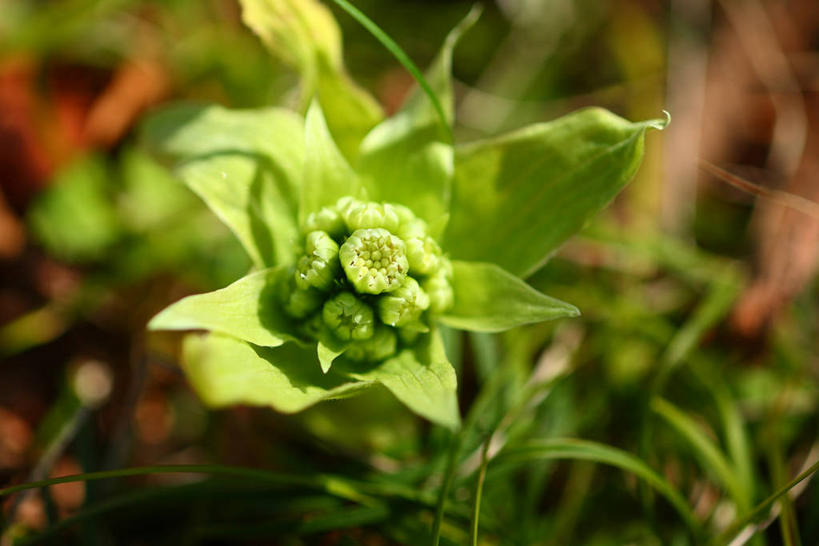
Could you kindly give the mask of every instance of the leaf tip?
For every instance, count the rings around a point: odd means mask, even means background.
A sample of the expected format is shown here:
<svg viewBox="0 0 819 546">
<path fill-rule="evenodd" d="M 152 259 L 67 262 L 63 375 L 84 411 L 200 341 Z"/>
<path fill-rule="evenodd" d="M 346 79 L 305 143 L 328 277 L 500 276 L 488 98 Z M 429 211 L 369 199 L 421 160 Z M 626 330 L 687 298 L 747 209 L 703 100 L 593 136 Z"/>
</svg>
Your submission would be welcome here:
<svg viewBox="0 0 819 546">
<path fill-rule="evenodd" d="M 567 315 L 565 315 L 569 318 L 574 318 L 578 317 L 582 315 L 581 311 L 575 306 L 571 304 L 566 304 L 567 306 Z"/>
<path fill-rule="evenodd" d="M 666 110 L 662 110 L 664 115 L 664 119 L 657 119 L 649 120 L 645 122 L 646 127 L 647 127 L 662 131 L 664 129 L 670 124 L 671 120 L 671 114 Z"/>
<path fill-rule="evenodd" d="M 146 329 L 150 331 L 155 331 L 167 329 L 163 323 L 165 314 L 165 310 L 158 313 L 151 318 L 146 325 Z"/>
</svg>

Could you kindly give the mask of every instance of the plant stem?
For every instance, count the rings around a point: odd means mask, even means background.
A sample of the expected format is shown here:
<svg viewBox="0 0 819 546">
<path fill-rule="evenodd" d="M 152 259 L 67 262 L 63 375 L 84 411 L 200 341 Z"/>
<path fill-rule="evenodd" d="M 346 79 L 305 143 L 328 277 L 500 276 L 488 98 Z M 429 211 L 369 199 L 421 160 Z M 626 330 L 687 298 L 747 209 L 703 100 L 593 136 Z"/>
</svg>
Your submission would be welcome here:
<svg viewBox="0 0 819 546">
<path fill-rule="evenodd" d="M 492 437 L 491 434 L 485 441 L 481 453 L 481 463 L 478 478 L 475 496 L 473 513 L 471 542 L 472 546 L 477 546 L 478 542 L 480 506 L 481 505 L 482 493 L 488 462 L 488 452 Z"/>
</svg>

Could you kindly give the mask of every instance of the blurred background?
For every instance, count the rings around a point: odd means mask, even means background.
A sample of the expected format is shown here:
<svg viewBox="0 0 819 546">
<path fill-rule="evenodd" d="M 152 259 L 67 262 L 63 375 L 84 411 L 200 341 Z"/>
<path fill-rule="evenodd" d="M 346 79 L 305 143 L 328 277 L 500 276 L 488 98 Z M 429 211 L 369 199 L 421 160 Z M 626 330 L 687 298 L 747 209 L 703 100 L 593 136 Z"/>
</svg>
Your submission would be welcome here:
<svg viewBox="0 0 819 546">
<path fill-rule="evenodd" d="M 475 434 L 467 438 L 451 496 L 457 511 L 444 530 L 444 543 L 465 544 L 469 520 L 458 519 L 458 502 L 467 507 L 474 487 L 475 456 L 490 428 L 508 440 L 567 436 L 590 439 L 638 453 L 677 487 L 701 519 L 717 531 L 819 457 L 819 204 L 819 4 L 814 0 L 494 0 L 455 51 L 458 143 L 549 120 L 586 105 L 602 105 L 633 121 L 672 115 L 670 127 L 647 136 L 645 159 L 635 180 L 600 217 L 529 281 L 539 289 L 579 306 L 584 317 L 492 335 L 450 336 L 451 349 L 460 355 L 461 412 L 474 411 Z M 241 21 L 241 10 L 234 0 L 0 0 L 0 486 L 45 477 L 147 464 L 220 462 L 297 473 L 334 473 L 362 479 L 377 475 L 426 494 L 438 491 L 448 435 L 415 418 L 384 393 L 323 405 L 295 417 L 244 406 L 210 413 L 193 395 L 176 365 L 177 335 L 145 334 L 146 320 L 174 299 L 227 285 L 246 272 L 251 263 L 226 228 L 138 144 L 140 120 L 154 107 L 185 98 L 242 108 L 292 104 L 299 74 L 269 53 Z M 63 521 L 54 544 L 418 544 L 432 521 L 430 505 L 399 506 L 359 519 L 338 516 L 347 505 L 305 490 L 265 496 L 252 487 L 170 475 L 125 481 L 69 484 L 3 499 L 4 546 Z M 572 461 L 542 463 L 487 477 L 482 510 L 485 544 L 687 544 L 685 534 L 668 507 L 653 511 L 635 480 L 615 470 Z M 434 0 L 355 0 L 354 4 L 371 17 L 423 68 L 473 2 Z M 343 32 L 347 70 L 392 113 L 414 81 L 366 31 L 333 5 L 332 9 Z M 765 544 L 819 544 L 819 488 L 803 484 L 752 540 Z M 661 393 L 670 406 L 650 407 L 645 392 Z M 718 450 L 712 458 L 690 445 L 697 440 Z"/>
</svg>

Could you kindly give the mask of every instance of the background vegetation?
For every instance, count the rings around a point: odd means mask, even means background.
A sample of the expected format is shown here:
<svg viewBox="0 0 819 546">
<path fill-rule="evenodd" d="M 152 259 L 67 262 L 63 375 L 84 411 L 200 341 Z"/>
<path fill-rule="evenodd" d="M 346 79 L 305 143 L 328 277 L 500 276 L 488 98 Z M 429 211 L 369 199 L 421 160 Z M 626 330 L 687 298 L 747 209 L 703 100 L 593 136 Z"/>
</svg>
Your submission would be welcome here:
<svg viewBox="0 0 819 546">
<path fill-rule="evenodd" d="M 267 52 L 241 21 L 239 6 L 230 0 L 0 0 L 0 487 L 44 478 L 148 465 L 235 465 L 259 472 L 217 466 L 204 473 L 160 473 L 39 488 L 3 498 L 2 544 L 427 544 L 432 536 L 446 544 L 528 544 L 689 544 L 694 543 L 819 544 L 819 491 L 809 480 L 788 483 L 819 460 L 819 286 L 815 280 L 819 241 L 819 9 L 814 0 L 499 0 L 485 3 L 484 15 L 456 50 L 457 141 L 462 142 L 555 117 L 585 105 L 602 105 L 630 119 L 655 118 L 666 108 L 675 118 L 665 132 L 648 134 L 644 165 L 625 193 L 528 282 L 544 292 L 579 306 L 584 316 L 492 335 L 450 335 L 447 347 L 458 366 L 464 431 L 457 436 L 416 418 L 384 392 L 321 405 L 294 417 L 246 406 L 211 413 L 193 396 L 176 365 L 178 335 L 145 333 L 147 319 L 180 296 L 223 286 L 246 273 L 249 263 L 241 248 L 205 207 L 139 147 L 139 124 L 145 112 L 167 101 L 192 98 L 237 107 L 293 104 L 297 73 Z M 359 0 L 355 2 L 421 66 L 427 65 L 446 33 L 472 6 L 464 1 Z M 392 113 L 413 83 L 408 73 L 354 20 L 332 5 L 345 38 L 345 61 L 351 74 Z"/>
</svg>

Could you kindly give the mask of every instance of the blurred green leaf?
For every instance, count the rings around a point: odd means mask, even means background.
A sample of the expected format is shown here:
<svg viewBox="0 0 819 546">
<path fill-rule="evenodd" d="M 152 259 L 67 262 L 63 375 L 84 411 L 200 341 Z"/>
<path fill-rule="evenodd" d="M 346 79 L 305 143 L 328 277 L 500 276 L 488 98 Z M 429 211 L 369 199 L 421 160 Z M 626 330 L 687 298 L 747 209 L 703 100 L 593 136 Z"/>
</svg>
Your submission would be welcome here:
<svg viewBox="0 0 819 546">
<path fill-rule="evenodd" d="M 149 322 L 148 328 L 155 330 L 210 330 L 230 335 L 239 339 L 261 346 L 276 347 L 294 338 L 290 325 L 282 318 L 282 314 L 277 308 L 276 286 L 289 272 L 281 268 L 274 268 L 250 274 L 222 289 L 207 293 L 189 296 L 171 305 L 162 311 Z"/>
<path fill-rule="evenodd" d="M 439 52 L 427 70 L 425 77 L 427 82 L 439 101 L 447 124 L 451 127 L 454 123 L 455 99 L 453 87 L 452 62 L 454 50 L 465 33 L 469 31 L 477 21 L 482 12 L 481 4 L 476 4 L 466 16 L 449 32 Z M 416 125 L 426 124 L 437 120 L 438 114 L 433 103 L 420 87 L 416 86 L 407 99 L 402 111 L 412 112 L 413 119 Z"/>
<path fill-rule="evenodd" d="M 441 317 L 442 323 L 455 328 L 480 332 L 498 332 L 521 325 L 564 317 L 574 317 L 579 315 L 579 311 L 574 306 L 542 294 L 518 278 L 494 264 L 475 262 L 453 261 L 453 273 L 454 306 Z"/>
<path fill-rule="evenodd" d="M 664 478 L 641 460 L 627 452 L 600 443 L 574 439 L 553 438 L 528 442 L 522 445 L 505 449 L 490 462 L 490 474 L 493 468 L 524 461 L 558 459 L 586 460 L 614 466 L 631 473 L 643 480 L 664 496 L 677 511 L 692 531 L 697 531 L 700 526 L 695 516 L 682 495 Z"/>
<path fill-rule="evenodd" d="M 729 463 L 717 444 L 706 435 L 692 418 L 671 403 L 659 397 L 652 399 L 651 409 L 667 422 L 689 445 L 705 471 L 713 474 L 737 505 L 738 511 L 743 514 L 750 508 L 752 499 L 748 496 L 749 492 L 743 485 L 733 466 Z"/>
<path fill-rule="evenodd" d="M 272 54 L 280 60 L 298 70 L 302 79 L 302 104 L 305 108 L 312 97 L 317 95 L 324 108 L 330 129 L 346 158 L 354 158 L 363 136 L 384 117 L 376 101 L 346 74 L 342 57 L 342 44 L 340 30 L 330 11 L 317 0 L 241 0 L 243 20 L 259 37 Z"/>
<path fill-rule="evenodd" d="M 39 242 L 44 245 L 50 254 L 69 261 L 84 261 L 101 259 L 123 232 L 110 193 L 109 176 L 103 158 L 96 156 L 89 156 L 76 161 L 57 173 L 50 188 L 40 195 L 29 209 L 28 218 L 32 231 Z"/>
<path fill-rule="evenodd" d="M 537 124 L 502 136 L 461 146 L 456 151 L 455 183 L 450 222 L 445 237 L 446 246 L 457 259 L 495 263 L 517 276 L 527 277 L 540 268 L 562 242 L 581 228 L 586 221 L 606 205 L 630 180 L 642 159 L 645 131 L 649 128 L 663 128 L 666 122 L 657 120 L 633 123 L 602 109 L 592 108 L 579 111 L 548 123 Z"/>
<path fill-rule="evenodd" d="M 184 345 L 183 367 L 189 380 L 200 397 L 211 407 L 220 407 L 238 404 L 269 406 L 283 413 L 292 413 L 300 411 L 322 400 L 336 398 L 370 386 L 367 381 L 351 381 L 347 378 L 331 371 L 326 374 L 321 371 L 314 348 L 303 348 L 291 342 L 276 348 L 257 347 L 230 337 L 213 334 L 205 336 L 187 336 Z"/>
<path fill-rule="evenodd" d="M 201 206 L 186 188 L 148 154 L 134 149 L 129 149 L 123 154 L 120 166 L 123 186 L 122 191 L 117 200 L 121 217 L 130 230 L 141 232 L 166 228 L 170 223 L 183 222 L 198 211 Z"/>
</svg>

